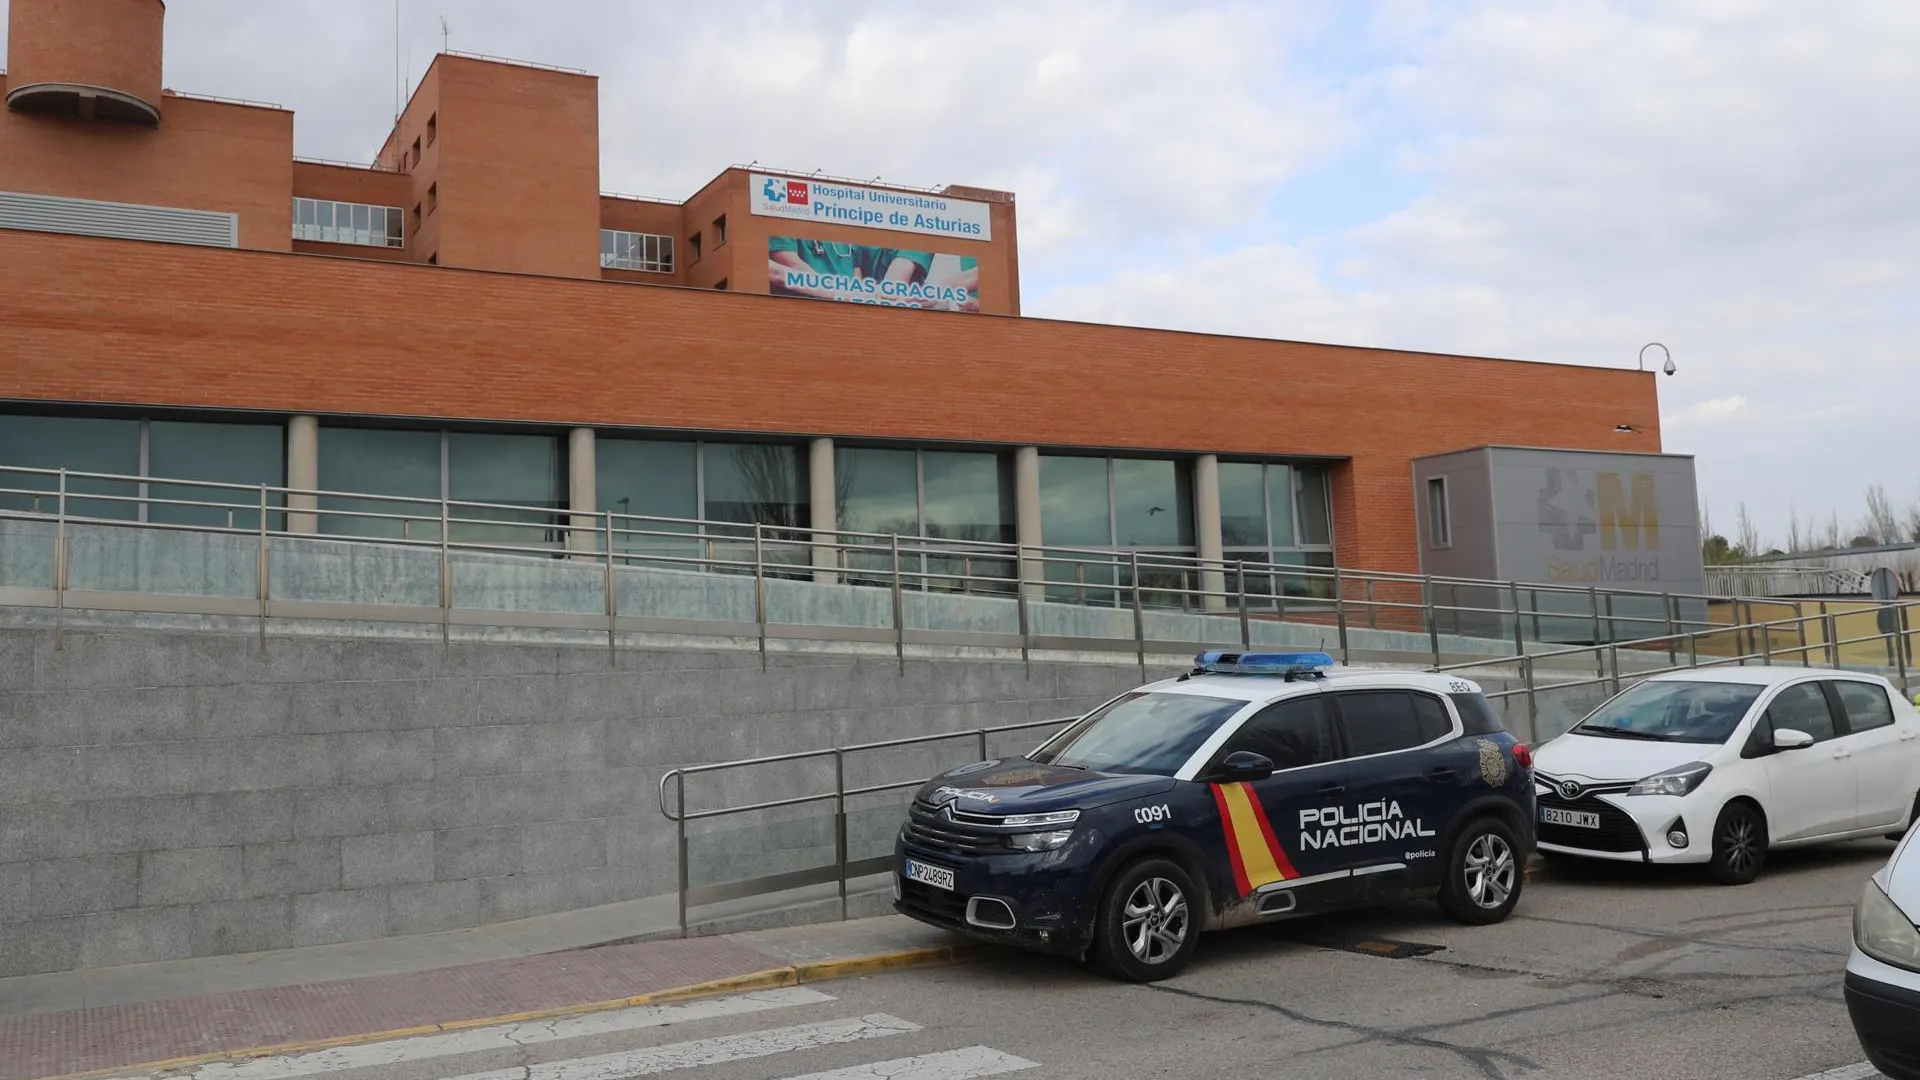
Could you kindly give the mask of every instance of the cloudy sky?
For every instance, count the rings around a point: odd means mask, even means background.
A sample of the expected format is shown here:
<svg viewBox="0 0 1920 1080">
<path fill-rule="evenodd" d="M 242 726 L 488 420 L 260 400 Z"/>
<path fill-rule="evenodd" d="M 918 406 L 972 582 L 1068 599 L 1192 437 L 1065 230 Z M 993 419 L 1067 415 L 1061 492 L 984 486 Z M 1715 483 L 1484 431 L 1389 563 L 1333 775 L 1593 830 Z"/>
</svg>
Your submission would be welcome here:
<svg viewBox="0 0 1920 1080">
<path fill-rule="evenodd" d="M 929 185 L 954 182 L 1015 190 L 1020 200 L 1024 310 L 1033 315 L 1626 367 L 1649 340 L 1668 344 L 1681 372 L 1659 382 L 1668 450 L 1697 454 L 1704 496 L 1723 531 L 1741 501 L 1776 539 L 1789 516 L 1857 518 L 1864 484 L 1884 483 L 1898 505 L 1920 498 L 1920 4 L 1909 0 L 1377 0 L 1260 0 L 1246 4 L 1098 0 L 743 2 L 732 0 L 401 0 L 399 57 L 410 81 L 440 46 L 443 15 L 455 49 L 582 67 L 601 76 L 603 188 L 679 198 L 731 162 Z M 166 80 L 175 89 L 273 101 L 296 109 L 299 154 L 366 161 L 380 145 L 395 105 L 393 0 L 170 0 Z"/>
</svg>

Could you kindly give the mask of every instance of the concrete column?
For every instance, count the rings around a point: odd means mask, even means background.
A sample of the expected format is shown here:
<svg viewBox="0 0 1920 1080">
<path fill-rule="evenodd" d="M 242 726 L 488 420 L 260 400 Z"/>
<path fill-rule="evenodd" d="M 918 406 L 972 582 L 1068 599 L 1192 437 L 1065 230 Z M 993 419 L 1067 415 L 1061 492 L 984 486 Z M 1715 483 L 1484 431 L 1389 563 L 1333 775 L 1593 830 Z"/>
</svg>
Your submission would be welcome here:
<svg viewBox="0 0 1920 1080">
<path fill-rule="evenodd" d="M 813 530 L 813 549 L 814 581 L 825 584 L 837 584 L 839 561 L 834 532 L 837 528 L 837 492 L 834 441 L 829 438 L 814 438 L 809 444 L 809 460 L 810 512 Z"/>
<path fill-rule="evenodd" d="M 1029 601 L 1040 601 L 1044 596 L 1045 564 L 1036 556 L 1043 542 L 1041 512 L 1039 451 L 1036 446 L 1018 447 L 1015 452 L 1016 510 L 1016 541 L 1022 549 L 1020 576 Z"/>
<path fill-rule="evenodd" d="M 590 427 L 573 428 L 568 435 L 568 489 L 569 507 L 572 512 L 566 546 L 570 550 L 581 552 L 597 552 L 600 547 L 600 523 L 595 515 L 597 508 L 597 483 L 595 430 Z"/>
<path fill-rule="evenodd" d="M 1225 595 L 1226 581 L 1222 567 L 1223 551 L 1222 527 L 1217 454 L 1202 454 L 1194 459 L 1192 480 L 1197 552 L 1203 566 L 1200 576 L 1200 586 L 1204 593 L 1203 609 L 1209 611 L 1224 611 L 1227 607 Z"/>
<path fill-rule="evenodd" d="M 290 417 L 287 426 L 286 485 L 297 492 L 318 490 L 318 437 L 317 418 L 309 414 Z M 296 534 L 315 534 L 318 530 L 317 499 L 313 494 L 296 494 L 288 495 L 287 531 Z"/>
</svg>

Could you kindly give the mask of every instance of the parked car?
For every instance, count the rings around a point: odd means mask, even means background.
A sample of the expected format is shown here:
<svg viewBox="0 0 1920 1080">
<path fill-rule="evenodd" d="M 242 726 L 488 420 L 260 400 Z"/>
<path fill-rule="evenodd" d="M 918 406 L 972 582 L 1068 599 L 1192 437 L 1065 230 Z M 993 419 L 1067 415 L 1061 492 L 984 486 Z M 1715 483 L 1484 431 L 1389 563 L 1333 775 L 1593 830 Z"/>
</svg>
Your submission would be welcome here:
<svg viewBox="0 0 1920 1080">
<path fill-rule="evenodd" d="M 1743 884 L 1757 877 L 1772 849 L 1875 836 L 1900 837 L 1912 822 L 1920 789 L 1920 714 L 1887 680 L 1870 674 L 1791 667 L 1725 667 L 1660 674 L 1620 692 L 1567 732 L 1535 751 L 1541 854 L 1662 864 L 1703 864 L 1720 883 Z"/>
<path fill-rule="evenodd" d="M 1911 834 L 1895 850 L 1888 862 L 1867 882 L 1854 912 L 1852 944 L 1844 978 L 1844 994 L 1854 1031 L 1873 1066 L 1891 1080 L 1920 1080 L 1920 929 L 1916 929 L 1916 916 L 1920 916 L 1920 855 L 1914 855 Z"/>
<path fill-rule="evenodd" d="M 1148 981 L 1171 977 L 1188 962 L 1203 931 L 1434 895 L 1447 915 L 1471 925 L 1504 921 L 1519 900 L 1532 843 L 1533 791 L 1527 748 L 1504 731 L 1477 684 L 1462 679 L 1410 672 L 1339 670 L 1325 653 L 1205 654 L 1191 673 L 1131 691 L 1097 708 L 1022 758 L 981 762 L 946 771 L 919 790 L 896 842 L 895 903 L 905 915 L 979 938 L 1090 959 L 1121 979 Z"/>
</svg>

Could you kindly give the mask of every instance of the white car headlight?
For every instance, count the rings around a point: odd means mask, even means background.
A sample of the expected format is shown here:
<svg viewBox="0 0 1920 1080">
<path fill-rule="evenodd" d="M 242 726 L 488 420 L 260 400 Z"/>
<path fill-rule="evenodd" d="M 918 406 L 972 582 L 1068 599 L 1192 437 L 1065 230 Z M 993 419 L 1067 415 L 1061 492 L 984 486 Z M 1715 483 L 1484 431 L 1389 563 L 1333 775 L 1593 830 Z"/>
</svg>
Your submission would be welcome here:
<svg viewBox="0 0 1920 1080">
<path fill-rule="evenodd" d="M 1627 791 L 1626 795 L 1658 795 L 1685 796 L 1695 790 L 1711 771 L 1712 767 L 1704 762 L 1693 762 L 1646 777 L 1636 783 Z"/>
<path fill-rule="evenodd" d="M 1027 828 L 1071 825 L 1077 821 L 1081 813 L 1078 809 L 1032 814 L 1014 814 L 1001 817 L 998 822 L 1002 827 Z"/>
<path fill-rule="evenodd" d="M 1920 931 L 1873 880 L 1869 879 L 1856 906 L 1853 929 L 1855 944 L 1867 955 L 1882 962 L 1905 969 L 1920 971 Z"/>
</svg>

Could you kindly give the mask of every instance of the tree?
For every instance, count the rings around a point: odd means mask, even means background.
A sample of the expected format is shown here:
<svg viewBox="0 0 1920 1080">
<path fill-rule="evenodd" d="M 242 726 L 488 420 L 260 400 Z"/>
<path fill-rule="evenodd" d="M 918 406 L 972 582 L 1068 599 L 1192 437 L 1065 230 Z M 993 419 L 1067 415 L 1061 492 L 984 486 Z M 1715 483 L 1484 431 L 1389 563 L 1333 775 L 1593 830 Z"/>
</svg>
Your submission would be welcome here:
<svg viewBox="0 0 1920 1080">
<path fill-rule="evenodd" d="M 1866 513 L 1860 535 L 1872 538 L 1873 544 L 1854 546 L 1873 546 L 1877 544 L 1891 544 L 1900 542 L 1903 530 L 1896 516 L 1884 485 L 1871 483 L 1865 490 Z"/>
<path fill-rule="evenodd" d="M 1811 546 L 1811 537 L 1798 515 L 1796 507 L 1790 501 L 1788 530 L 1786 541 L 1786 549 L 1788 553 L 1795 554 L 1805 551 Z"/>
<path fill-rule="evenodd" d="M 1743 500 L 1737 507 L 1736 521 L 1735 549 L 1744 558 L 1751 558 L 1757 556 L 1765 546 Z"/>
</svg>

